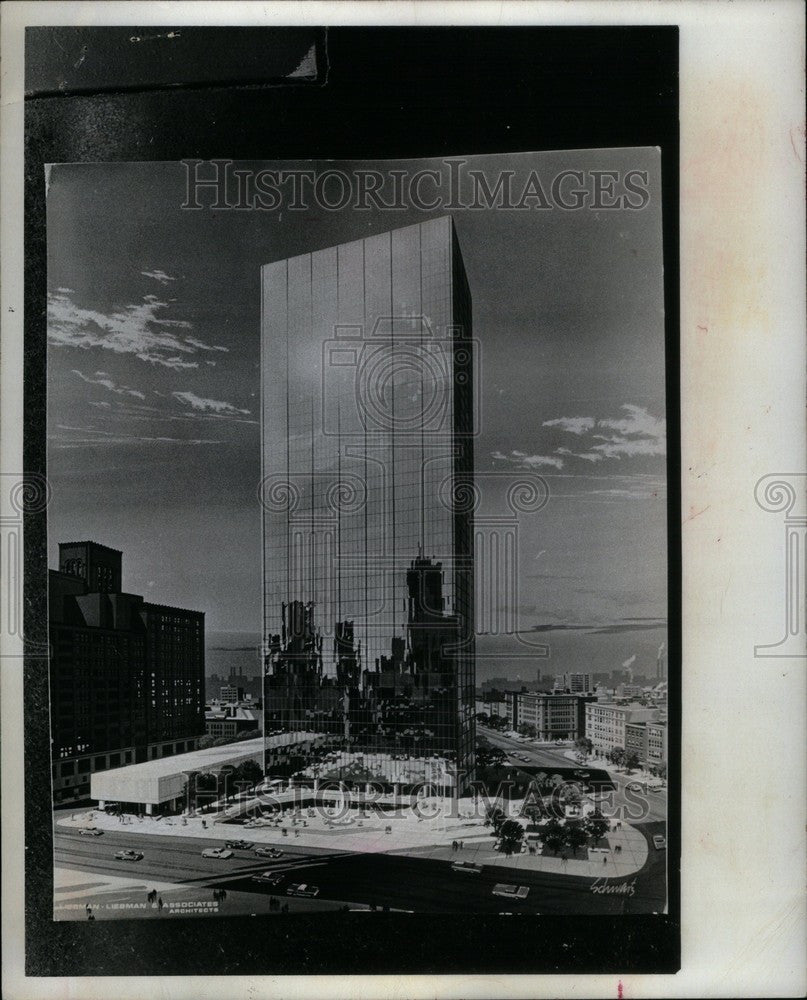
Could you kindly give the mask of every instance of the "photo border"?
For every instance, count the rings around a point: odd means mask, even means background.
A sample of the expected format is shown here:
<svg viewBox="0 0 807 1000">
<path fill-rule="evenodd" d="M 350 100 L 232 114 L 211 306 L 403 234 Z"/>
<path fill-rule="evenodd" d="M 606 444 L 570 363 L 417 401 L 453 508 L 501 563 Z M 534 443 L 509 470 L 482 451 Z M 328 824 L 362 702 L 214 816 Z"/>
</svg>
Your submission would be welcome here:
<svg viewBox="0 0 807 1000">
<path fill-rule="evenodd" d="M 257 931 L 253 917 L 187 921 L 171 925 L 122 921 L 88 925 L 52 922 L 52 852 L 50 787 L 40 776 L 50 774 L 47 661 L 40 654 L 25 657 L 26 861 L 26 968 L 29 975 L 266 975 L 362 973 L 674 973 L 680 965 L 680 881 L 681 563 L 677 43 L 678 27 L 375 28 L 331 28 L 328 33 L 329 85 L 315 90 L 183 86 L 166 92 L 127 91 L 40 97 L 31 94 L 26 101 L 24 475 L 46 475 L 45 163 L 200 158 L 346 158 L 422 157 L 624 146 L 659 146 L 662 156 L 668 454 L 668 658 L 670 734 L 668 870 L 669 914 L 614 917 L 523 917 L 517 922 L 475 915 L 377 914 L 372 937 L 365 934 L 366 916 L 306 917 L 305 942 L 275 921 Z M 47 511 L 27 511 L 24 518 L 26 644 L 47 642 Z M 396 53 L 408 52 L 418 83 L 408 124 L 391 116 L 397 97 L 391 85 L 381 95 L 377 84 L 401 72 L 401 60 L 388 60 L 383 41 L 394 38 Z M 420 64 L 421 31 L 441 36 L 467 59 L 430 78 Z M 538 78 L 526 98 L 512 75 L 512 65 L 530 66 Z M 481 72 L 471 55 L 497 65 L 500 72 Z M 104 48 L 104 28 L 91 28 L 92 46 Z M 278 128 L 276 114 L 281 101 L 285 128 Z M 518 96 L 513 116 L 501 111 Z M 346 63 L 360 71 L 339 77 Z M 38 30 L 29 28 L 29 45 L 35 45 Z M 356 114 L 352 122 L 343 120 L 346 107 Z M 192 60 L 183 70 L 193 78 Z M 119 53 L 108 51 L 111 66 Z"/>
</svg>

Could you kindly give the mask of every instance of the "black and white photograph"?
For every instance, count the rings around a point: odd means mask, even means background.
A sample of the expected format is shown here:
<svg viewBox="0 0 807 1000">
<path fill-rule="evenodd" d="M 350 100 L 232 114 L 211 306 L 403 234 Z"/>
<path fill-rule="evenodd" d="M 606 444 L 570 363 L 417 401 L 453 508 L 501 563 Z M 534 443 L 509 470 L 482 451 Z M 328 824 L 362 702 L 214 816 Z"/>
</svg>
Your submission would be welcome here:
<svg viewBox="0 0 807 1000">
<path fill-rule="evenodd" d="M 554 914 L 662 914 L 666 908 L 668 713 L 665 369 L 660 156 L 656 148 L 619 148 L 414 160 L 53 164 L 47 173 L 48 315 L 49 616 L 55 920 L 165 919 L 350 910 Z"/>
<path fill-rule="evenodd" d="M 0 20 L 0 336 L 0 712 L 2 716 L 2 995 L 22 999 L 214 1000 L 263 994 L 293 999 L 803 996 L 805 783 L 804 156 L 803 10 L 794 0 L 436 3 L 10 3 Z"/>
</svg>

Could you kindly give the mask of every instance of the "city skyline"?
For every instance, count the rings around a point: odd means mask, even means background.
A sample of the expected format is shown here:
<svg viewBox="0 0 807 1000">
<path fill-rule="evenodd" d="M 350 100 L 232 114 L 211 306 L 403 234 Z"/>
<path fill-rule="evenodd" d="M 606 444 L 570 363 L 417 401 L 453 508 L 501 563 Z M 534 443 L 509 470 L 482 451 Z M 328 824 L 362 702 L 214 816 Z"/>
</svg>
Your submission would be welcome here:
<svg viewBox="0 0 807 1000">
<path fill-rule="evenodd" d="M 207 610 L 210 631 L 260 632 L 259 384 L 257 290 L 261 263 L 391 229 L 389 212 L 297 215 L 182 211 L 184 172 L 179 164 L 54 165 L 49 176 L 49 474 L 52 484 L 51 537 L 88 536 L 130 553 L 131 587 L 145 593 L 158 583 L 168 602 Z M 470 158 L 481 170 L 540 168 L 544 174 L 577 167 L 647 170 L 650 201 L 642 211 L 529 214 L 464 209 L 452 212 L 474 290 L 477 333 L 485 348 L 480 362 L 481 426 L 476 449 L 477 471 L 539 472 L 550 486 L 550 503 L 523 530 L 518 619 L 524 629 L 549 623 L 603 625 L 630 618 L 666 618 L 665 464 L 659 162 L 656 150 L 602 150 Z M 411 208 L 394 215 L 395 227 L 429 217 Z M 146 520 L 159 543 L 149 552 L 140 543 Z M 410 166 L 404 161 L 388 161 L 382 169 Z"/>
</svg>

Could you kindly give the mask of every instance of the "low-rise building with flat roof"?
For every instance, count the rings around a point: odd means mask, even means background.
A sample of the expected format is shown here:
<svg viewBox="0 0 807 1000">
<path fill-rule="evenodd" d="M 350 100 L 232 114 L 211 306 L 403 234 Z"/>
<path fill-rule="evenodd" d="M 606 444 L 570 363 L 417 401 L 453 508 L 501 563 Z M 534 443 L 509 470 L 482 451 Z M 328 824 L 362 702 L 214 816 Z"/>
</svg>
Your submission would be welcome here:
<svg viewBox="0 0 807 1000">
<path fill-rule="evenodd" d="M 592 741 L 595 752 L 605 753 L 617 747 L 625 749 L 628 738 L 627 728 L 628 724 L 656 722 L 659 718 L 659 710 L 635 705 L 620 705 L 595 701 L 587 704 L 585 708 L 585 736 Z M 639 738 L 636 729 L 631 729 L 631 739 L 635 741 Z"/>
<path fill-rule="evenodd" d="M 273 735 L 265 741 L 261 736 L 223 746 L 208 748 L 99 772 L 92 774 L 90 796 L 102 808 L 113 802 L 119 804 L 124 811 L 143 812 L 148 815 L 156 813 L 175 813 L 185 808 L 188 775 L 192 773 L 218 773 L 227 765 L 236 766 L 246 760 L 253 760 L 262 766 L 265 743 L 277 749 L 294 744 L 309 742 L 317 738 L 318 734 L 301 732 Z"/>
</svg>

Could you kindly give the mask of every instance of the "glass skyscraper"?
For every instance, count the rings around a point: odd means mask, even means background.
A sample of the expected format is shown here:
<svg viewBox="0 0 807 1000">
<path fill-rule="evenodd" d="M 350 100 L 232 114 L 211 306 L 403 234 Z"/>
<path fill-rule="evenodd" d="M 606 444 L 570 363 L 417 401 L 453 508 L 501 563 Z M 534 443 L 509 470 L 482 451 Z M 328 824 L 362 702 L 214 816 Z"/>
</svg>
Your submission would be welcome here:
<svg viewBox="0 0 807 1000">
<path fill-rule="evenodd" d="M 264 701 L 267 774 L 307 780 L 371 781 L 404 788 L 424 781 L 461 790 L 473 776 L 475 682 L 473 540 L 474 347 L 471 335 L 471 298 L 452 218 L 441 218 L 266 265 L 262 269 L 262 383 L 264 550 Z"/>
</svg>

